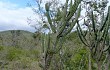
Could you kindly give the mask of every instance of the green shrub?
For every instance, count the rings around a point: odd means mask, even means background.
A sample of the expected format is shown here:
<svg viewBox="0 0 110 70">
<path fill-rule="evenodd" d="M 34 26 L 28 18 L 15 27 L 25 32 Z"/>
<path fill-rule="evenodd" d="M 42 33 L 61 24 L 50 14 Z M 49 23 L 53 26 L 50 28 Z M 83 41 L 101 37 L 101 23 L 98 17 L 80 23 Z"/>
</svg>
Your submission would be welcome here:
<svg viewBox="0 0 110 70">
<path fill-rule="evenodd" d="M 3 46 L 0 46 L 0 51 L 1 51 L 5 48 Z"/>
<path fill-rule="evenodd" d="M 70 57 L 67 56 L 71 53 L 67 53 L 69 54 L 66 53 L 68 55 L 64 55 L 66 60 L 65 61 L 65 66 L 66 70 L 86 70 L 87 68 L 88 61 L 87 54 L 87 50 L 84 48 L 80 48 L 82 49 L 77 50 L 74 55 L 73 55 Z"/>
<path fill-rule="evenodd" d="M 6 55 L 6 59 L 11 60 L 9 61 L 16 60 L 20 59 L 20 57 L 24 55 L 24 53 L 21 49 L 13 47 L 11 49 L 10 47 Z"/>
<path fill-rule="evenodd" d="M 34 58 L 38 58 L 39 56 L 39 51 L 35 49 L 31 50 L 31 55 L 35 56 L 34 57 Z"/>
</svg>

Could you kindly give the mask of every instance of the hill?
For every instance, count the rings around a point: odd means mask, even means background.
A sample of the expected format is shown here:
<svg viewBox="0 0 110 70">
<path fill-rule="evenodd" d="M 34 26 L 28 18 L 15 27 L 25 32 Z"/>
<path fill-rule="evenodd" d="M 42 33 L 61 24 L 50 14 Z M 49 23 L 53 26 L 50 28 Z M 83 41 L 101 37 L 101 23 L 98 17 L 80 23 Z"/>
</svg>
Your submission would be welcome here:
<svg viewBox="0 0 110 70">
<path fill-rule="evenodd" d="M 42 53 L 40 37 L 41 36 L 40 33 L 34 33 L 26 31 L 20 30 L 8 30 L 10 31 L 6 31 L 0 32 L 0 57 L 1 55 L 0 60 L 0 70 L 7 70 L 5 69 L 10 70 L 41 70 L 41 69 L 38 64 L 42 61 Z M 63 60 L 67 62 L 63 63 L 65 64 L 65 66 L 70 67 L 77 68 L 75 67 L 79 68 L 78 67 L 74 65 L 79 65 L 79 62 L 81 59 L 83 53 L 85 56 L 86 51 L 87 50 L 83 49 L 81 42 L 78 37 L 77 34 L 77 32 L 73 32 L 71 33 L 66 37 L 64 38 L 66 39 L 63 46 L 61 47 L 63 47 L 63 51 L 65 51 L 62 57 L 66 59 Z M 59 57 L 57 57 L 57 61 L 59 61 Z M 58 55 L 57 53 L 56 55 Z M 72 68 L 71 70 L 73 70 Z M 19 47 L 21 48 L 18 48 Z"/>
<path fill-rule="evenodd" d="M 14 46 L 24 48 L 31 48 L 35 46 L 34 38 L 33 37 L 34 33 L 28 31 L 20 30 L 7 30 L 9 31 L 4 31 L 0 32 L 0 46 L 5 46 L 9 47 L 10 46 Z"/>
</svg>

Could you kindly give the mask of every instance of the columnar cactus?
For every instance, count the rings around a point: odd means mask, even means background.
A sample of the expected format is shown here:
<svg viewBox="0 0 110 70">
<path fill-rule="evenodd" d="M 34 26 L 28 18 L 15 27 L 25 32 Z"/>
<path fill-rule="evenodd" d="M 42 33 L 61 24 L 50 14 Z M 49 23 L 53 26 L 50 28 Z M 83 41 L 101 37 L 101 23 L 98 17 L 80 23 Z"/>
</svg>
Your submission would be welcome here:
<svg viewBox="0 0 110 70">
<path fill-rule="evenodd" d="M 50 9 L 50 5 L 51 4 L 47 3 L 45 5 L 46 14 L 45 12 L 49 25 L 50 33 L 47 34 L 49 35 L 45 35 L 45 33 L 42 38 L 42 43 L 43 57 L 42 61 L 43 61 L 41 65 L 43 69 L 44 70 L 48 70 L 52 60 L 53 61 L 55 62 L 54 59 L 51 58 L 55 57 L 55 55 L 57 52 L 58 54 L 61 49 L 61 45 L 58 44 L 64 41 L 61 39 L 64 39 L 65 36 L 70 33 L 73 28 L 78 20 L 78 19 L 80 15 L 81 9 L 81 5 L 80 7 L 81 0 L 75 0 L 73 5 L 72 0 L 70 2 L 70 7 L 68 1 L 70 0 L 66 0 L 66 2 L 63 8 L 61 10 L 60 8 L 58 9 L 56 14 L 53 19 L 51 17 L 50 12 L 51 14 Z M 73 19 L 73 17 L 75 14 L 75 19 Z"/>
<path fill-rule="evenodd" d="M 89 29 L 87 31 L 83 31 L 80 26 L 79 23 L 77 23 L 78 27 L 77 25 L 77 29 L 79 37 L 83 44 L 87 46 L 88 47 L 89 47 L 91 54 L 93 58 L 94 59 L 95 59 L 98 64 L 100 61 L 101 61 L 103 53 L 109 49 L 110 47 L 110 45 L 108 45 L 109 41 L 108 38 L 109 40 L 109 33 L 108 33 L 110 25 L 110 5 L 108 8 L 108 12 L 106 17 L 105 19 L 103 15 L 102 18 L 103 18 L 102 22 L 102 26 L 101 24 L 100 28 L 96 26 L 97 24 L 96 22 L 95 24 L 93 11 L 91 13 L 91 20 L 92 24 L 91 22 L 92 26 L 88 26 L 87 28 Z"/>
</svg>

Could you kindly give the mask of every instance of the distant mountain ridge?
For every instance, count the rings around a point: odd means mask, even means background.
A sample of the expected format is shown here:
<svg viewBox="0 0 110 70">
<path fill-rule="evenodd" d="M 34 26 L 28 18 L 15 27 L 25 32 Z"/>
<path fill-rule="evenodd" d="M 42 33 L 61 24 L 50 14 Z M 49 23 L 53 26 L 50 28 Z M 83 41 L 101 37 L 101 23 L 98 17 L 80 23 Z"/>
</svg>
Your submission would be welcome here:
<svg viewBox="0 0 110 70">
<path fill-rule="evenodd" d="M 31 48 L 35 46 L 35 41 L 33 37 L 34 33 L 28 31 L 22 30 L 10 30 L 6 31 L 1 31 L 0 34 L 0 46 L 14 46 L 24 48 L 28 48 L 26 47 Z"/>
<path fill-rule="evenodd" d="M 4 31 L 0 32 L 0 46 L 7 46 L 5 47 L 13 46 L 27 49 L 36 48 L 34 47 L 39 48 L 41 45 L 40 41 L 41 42 L 40 40 L 42 39 L 40 39 L 41 33 L 36 33 L 38 32 L 34 33 L 28 31 L 22 30 L 7 30 L 9 31 Z M 73 32 L 69 34 L 66 39 L 67 42 L 72 42 L 75 44 L 73 45 L 81 43 L 77 35 L 77 32 Z"/>
</svg>

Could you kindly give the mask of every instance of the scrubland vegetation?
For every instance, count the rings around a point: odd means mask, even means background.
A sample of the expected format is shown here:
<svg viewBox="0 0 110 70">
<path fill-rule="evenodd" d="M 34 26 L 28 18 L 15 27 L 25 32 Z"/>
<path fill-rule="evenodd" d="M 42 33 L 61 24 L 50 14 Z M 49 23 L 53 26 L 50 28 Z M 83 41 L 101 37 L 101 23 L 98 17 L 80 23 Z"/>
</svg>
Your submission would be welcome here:
<svg viewBox="0 0 110 70">
<path fill-rule="evenodd" d="M 110 70 L 110 5 L 108 8 L 107 5 L 108 1 L 106 0 L 92 0 L 88 1 L 84 0 L 74 0 L 74 2 L 71 0 L 66 0 L 65 4 L 61 4 L 60 6 L 58 1 L 52 1 L 48 2 L 45 4 L 45 8 L 42 8 L 42 1 L 37 1 L 38 9 L 34 9 L 34 11 L 42 18 L 39 22 L 40 25 L 42 22 L 42 27 L 37 31 L 34 33 L 28 32 L 26 31 L 14 30 L 0 33 L 0 56 L 1 54 L 0 61 L 0 66 L 2 70 Z M 82 10 L 86 10 L 85 13 L 87 14 L 81 14 Z M 106 14 L 105 12 L 106 6 L 108 9 Z M 44 33 L 46 32 L 42 30 L 48 30 L 48 32 Z M 73 31 L 73 27 L 74 29 L 76 26 L 76 30 Z M 84 27 L 86 28 L 84 30 L 83 26 Z"/>
<path fill-rule="evenodd" d="M 42 55 L 41 54 L 41 46 L 42 45 L 38 44 L 36 45 L 34 42 L 37 38 L 38 39 L 37 42 L 38 40 L 40 44 L 40 40 L 41 41 L 39 38 L 41 37 L 37 35 L 39 37 L 34 37 L 34 34 L 35 33 L 20 31 L 22 33 L 18 36 L 20 37 L 20 42 L 22 39 L 26 40 L 25 38 L 21 38 L 22 36 L 22 34 L 28 34 L 24 36 L 30 38 L 32 38 L 33 36 L 33 39 L 32 43 L 34 46 L 32 49 L 31 46 L 29 48 L 28 43 L 30 42 L 26 41 L 27 44 L 23 44 L 21 43 L 23 42 L 17 44 L 18 46 L 7 46 L 4 44 L 5 45 L 4 47 L 1 43 L 0 50 L 0 69 L 5 70 L 41 70 L 39 63 L 40 63 Z M 88 58 L 86 58 L 87 56 L 88 54 L 86 48 L 83 48 L 84 45 L 81 42 L 78 38 L 77 34 L 78 33 L 74 32 L 72 33 L 66 38 L 67 40 L 65 42 L 63 48 L 64 46 L 64 50 L 65 52 L 63 56 L 63 57 L 65 61 L 65 66 L 66 64 L 65 68 L 71 67 L 70 68 L 71 70 L 73 69 L 77 70 L 79 66 L 78 66 L 80 61 L 83 59 L 83 60 L 87 60 L 83 62 L 86 64 Z M 5 36 L 5 39 L 7 39 L 5 42 L 10 41 L 11 39 L 11 31 L 6 31 L 8 32 L 1 32 L 0 34 L 7 34 L 7 36 Z M 19 44 L 21 44 L 23 45 L 21 46 L 27 45 L 27 48 L 26 46 L 24 47 L 20 47 L 19 48 Z M 57 53 L 58 61 L 56 62 L 59 62 L 59 57 Z M 86 57 L 82 57 L 82 56 L 86 56 Z M 16 30 L 13 31 L 17 32 Z M 83 66 L 87 67 L 86 65 Z M 4 39 L 3 37 L 2 41 Z M 76 64 L 75 65 L 75 66 L 72 65 Z M 36 38 L 35 40 L 34 39 L 35 38 Z M 9 42 L 8 44 L 10 44 Z M 7 38 L 8 36 L 8 39 Z M 69 47 L 66 47 L 67 46 Z M 82 66 L 82 63 L 81 64 Z"/>
</svg>

